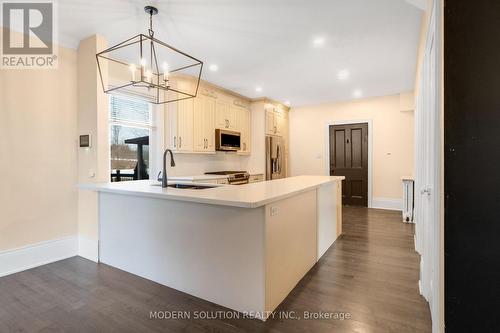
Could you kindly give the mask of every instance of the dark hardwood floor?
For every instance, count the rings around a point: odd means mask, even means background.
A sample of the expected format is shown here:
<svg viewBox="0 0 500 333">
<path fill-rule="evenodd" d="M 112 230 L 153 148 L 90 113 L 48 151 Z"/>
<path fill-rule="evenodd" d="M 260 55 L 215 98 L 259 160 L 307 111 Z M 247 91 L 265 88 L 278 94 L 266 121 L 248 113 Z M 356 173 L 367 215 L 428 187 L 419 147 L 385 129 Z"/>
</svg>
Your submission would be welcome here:
<svg viewBox="0 0 500 333">
<path fill-rule="evenodd" d="M 316 266 L 307 274 L 279 307 L 279 314 L 291 314 L 302 319 L 287 319 L 276 317 L 264 323 L 253 319 L 220 318 L 238 315 L 233 312 L 223 313 L 216 319 L 194 319 L 195 314 L 216 316 L 218 311 L 226 311 L 227 309 L 102 264 L 98 264 L 76 257 L 0 278 L 0 332 L 354 332 L 431 332 L 429 306 L 419 294 L 417 285 L 419 260 L 413 246 L 413 225 L 402 224 L 400 213 L 390 211 L 344 207 L 344 234 L 329 250 Z M 186 311 L 192 319 L 150 319 L 150 311 Z M 330 319 L 304 320 L 304 312 L 348 313 L 349 319 Z"/>
</svg>

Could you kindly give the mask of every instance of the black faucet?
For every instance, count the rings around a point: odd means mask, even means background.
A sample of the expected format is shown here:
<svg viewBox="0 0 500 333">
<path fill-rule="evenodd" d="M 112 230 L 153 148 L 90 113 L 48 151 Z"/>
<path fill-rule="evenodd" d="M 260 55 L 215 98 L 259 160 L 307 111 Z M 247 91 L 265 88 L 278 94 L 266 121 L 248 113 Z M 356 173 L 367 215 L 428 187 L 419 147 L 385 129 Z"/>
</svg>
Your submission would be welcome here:
<svg viewBox="0 0 500 333">
<path fill-rule="evenodd" d="M 171 167 L 175 167 L 175 163 L 173 155 L 173 153 L 170 149 L 166 149 L 163 155 L 163 161 L 162 180 L 162 188 L 166 188 L 168 185 L 167 175 L 166 168 L 166 158 L 169 151 L 170 153 L 171 159 L 170 163 Z"/>
</svg>

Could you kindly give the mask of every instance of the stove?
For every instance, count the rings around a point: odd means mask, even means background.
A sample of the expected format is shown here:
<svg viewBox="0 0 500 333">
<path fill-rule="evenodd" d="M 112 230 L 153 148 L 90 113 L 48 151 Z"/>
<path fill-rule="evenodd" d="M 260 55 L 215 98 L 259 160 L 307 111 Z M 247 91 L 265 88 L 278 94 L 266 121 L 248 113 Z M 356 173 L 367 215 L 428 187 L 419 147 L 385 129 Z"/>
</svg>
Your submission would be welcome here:
<svg viewBox="0 0 500 333">
<path fill-rule="evenodd" d="M 233 185 L 237 185 L 246 184 L 249 182 L 249 178 L 250 176 L 248 172 L 244 171 L 219 171 L 215 172 L 207 172 L 204 174 L 211 175 L 227 175 L 228 183 Z"/>
</svg>

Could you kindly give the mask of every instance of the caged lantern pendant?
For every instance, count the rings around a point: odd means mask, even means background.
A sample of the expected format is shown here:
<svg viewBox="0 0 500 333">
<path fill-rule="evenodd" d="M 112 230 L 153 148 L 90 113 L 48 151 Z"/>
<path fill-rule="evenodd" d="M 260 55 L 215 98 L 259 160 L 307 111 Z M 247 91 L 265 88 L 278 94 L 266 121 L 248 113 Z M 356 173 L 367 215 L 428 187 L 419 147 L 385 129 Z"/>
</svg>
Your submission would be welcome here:
<svg viewBox="0 0 500 333">
<path fill-rule="evenodd" d="M 126 95 L 156 104 L 161 104 L 188 99 L 196 97 L 201 77 L 203 62 L 155 38 L 152 26 L 153 15 L 158 14 L 158 9 L 148 5 L 144 9 L 149 16 L 149 24 L 148 35 L 140 34 L 126 40 L 95 55 L 103 89 L 105 93 Z M 188 79 L 192 84 L 180 84 L 179 78 Z"/>
</svg>

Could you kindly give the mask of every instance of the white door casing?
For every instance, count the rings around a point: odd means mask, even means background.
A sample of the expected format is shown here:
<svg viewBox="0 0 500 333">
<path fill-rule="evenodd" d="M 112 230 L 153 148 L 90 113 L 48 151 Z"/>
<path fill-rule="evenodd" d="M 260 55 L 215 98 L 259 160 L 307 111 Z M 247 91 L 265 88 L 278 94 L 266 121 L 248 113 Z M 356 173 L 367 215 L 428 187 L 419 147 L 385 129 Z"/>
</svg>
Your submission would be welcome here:
<svg viewBox="0 0 500 333">
<path fill-rule="evenodd" d="M 441 231 L 440 222 L 440 196 L 441 192 L 440 183 L 441 168 L 440 157 L 441 152 L 440 105 L 440 35 L 439 31 L 440 1 L 435 0 L 429 22 L 429 26 L 419 84 L 420 88 L 416 104 L 415 125 L 415 224 L 416 251 L 421 255 L 419 286 L 421 293 L 429 303 L 431 311 L 433 333 L 441 331 L 440 318 L 441 311 L 440 304 L 440 266 Z"/>
</svg>

